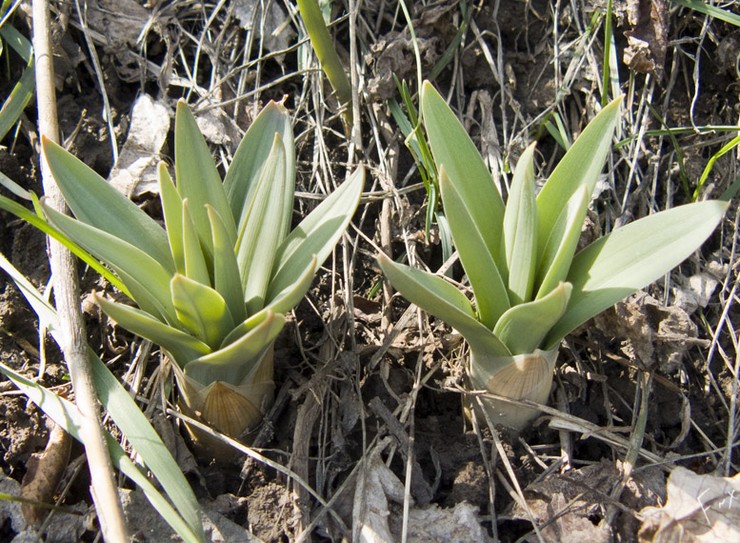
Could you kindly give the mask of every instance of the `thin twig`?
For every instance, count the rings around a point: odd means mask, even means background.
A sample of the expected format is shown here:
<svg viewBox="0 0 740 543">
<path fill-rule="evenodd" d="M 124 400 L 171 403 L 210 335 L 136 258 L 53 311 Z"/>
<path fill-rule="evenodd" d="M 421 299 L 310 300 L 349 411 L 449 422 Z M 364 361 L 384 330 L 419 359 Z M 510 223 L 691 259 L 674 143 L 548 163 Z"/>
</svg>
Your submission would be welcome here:
<svg viewBox="0 0 740 543">
<path fill-rule="evenodd" d="M 87 351 L 86 336 L 80 309 L 79 292 L 75 262 L 70 252 L 57 242 L 49 240 L 50 264 L 54 281 L 55 302 L 60 324 L 60 336 L 66 340 L 60 345 L 66 360 L 75 392 L 75 402 L 82 416 L 81 434 L 86 451 L 92 484 L 92 493 L 104 538 L 108 542 L 126 543 L 129 539 L 117 490 L 114 480 L 112 467 L 100 422 L 100 409 L 94 390 Z M 37 100 L 40 134 L 55 142 L 59 140 L 54 82 L 53 59 L 50 38 L 49 6 L 46 0 L 34 0 L 32 5 L 33 15 L 33 41 L 36 58 L 36 74 Z M 41 159 L 41 167 L 44 190 L 50 206 L 62 213 L 65 209 L 64 200 L 48 169 L 48 165 Z"/>
</svg>

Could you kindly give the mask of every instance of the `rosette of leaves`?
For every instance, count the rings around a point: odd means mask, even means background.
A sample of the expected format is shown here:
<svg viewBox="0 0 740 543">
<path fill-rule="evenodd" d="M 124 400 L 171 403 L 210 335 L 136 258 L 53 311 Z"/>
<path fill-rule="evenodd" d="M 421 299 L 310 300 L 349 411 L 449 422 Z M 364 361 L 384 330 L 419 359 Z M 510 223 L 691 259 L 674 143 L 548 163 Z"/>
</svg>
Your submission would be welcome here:
<svg viewBox="0 0 740 543">
<path fill-rule="evenodd" d="M 423 86 L 421 98 L 422 118 L 440 176 L 441 196 L 455 246 L 472 291 L 473 301 L 442 277 L 395 262 L 382 253 L 378 259 L 384 274 L 404 297 L 457 329 L 469 343 L 470 358 L 467 372 L 471 388 L 508 398 L 546 403 L 550 391 L 559 343 L 567 334 L 597 314 L 664 275 L 695 251 L 715 229 L 728 207 L 727 201 L 707 201 L 685 205 L 651 215 L 615 230 L 577 252 L 577 247 L 590 201 L 610 148 L 620 109 L 620 98 L 607 105 L 586 127 L 536 194 L 533 145 L 526 149 L 516 166 L 505 204 L 485 164 L 458 118 L 428 81 Z M 481 402 L 488 420 L 516 429 L 524 428 L 539 411 L 483 395 Z"/>
<path fill-rule="evenodd" d="M 208 147 L 186 103 L 177 104 L 175 128 L 175 182 L 163 163 L 159 168 L 159 185 L 164 227 L 67 151 L 48 140 L 42 143 L 45 158 L 75 218 L 61 214 L 40 202 L 48 223 L 108 267 L 116 277 L 116 283 L 139 308 L 94 296 L 101 309 L 121 326 L 163 347 L 173 362 L 182 411 L 235 438 L 243 435 L 259 423 L 273 393 L 272 343 L 285 324 L 285 315 L 304 297 L 320 264 L 326 259 L 345 230 L 359 202 L 364 180 L 363 168 L 358 169 L 291 231 L 296 169 L 293 134 L 289 117 L 283 105 L 272 102 L 258 115 L 243 138 L 222 181 Z"/>
</svg>

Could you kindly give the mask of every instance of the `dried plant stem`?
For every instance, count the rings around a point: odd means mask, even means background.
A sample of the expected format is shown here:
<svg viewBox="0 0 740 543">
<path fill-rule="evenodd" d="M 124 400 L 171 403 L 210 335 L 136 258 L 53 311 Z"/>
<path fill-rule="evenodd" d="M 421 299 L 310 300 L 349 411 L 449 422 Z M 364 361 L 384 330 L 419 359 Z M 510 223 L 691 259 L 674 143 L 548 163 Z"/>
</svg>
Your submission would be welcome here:
<svg viewBox="0 0 740 543">
<path fill-rule="evenodd" d="M 112 468 L 100 422 L 100 409 L 95 394 L 91 375 L 83 322 L 80 310 L 79 295 L 75 262 L 70 252 L 57 242 L 50 240 L 49 248 L 51 269 L 54 280 L 54 296 L 60 324 L 60 337 L 66 338 L 61 347 L 67 363 L 74 388 L 76 404 L 82 416 L 83 425 L 81 431 L 87 455 L 92 484 L 92 492 L 105 541 L 125 543 L 129 540 Z M 33 42 L 36 59 L 37 102 L 40 134 L 58 142 L 58 131 L 48 2 L 44 0 L 33 0 Z M 65 204 L 61 194 L 52 178 L 43 159 L 41 165 L 44 191 L 51 207 L 64 212 Z"/>
</svg>

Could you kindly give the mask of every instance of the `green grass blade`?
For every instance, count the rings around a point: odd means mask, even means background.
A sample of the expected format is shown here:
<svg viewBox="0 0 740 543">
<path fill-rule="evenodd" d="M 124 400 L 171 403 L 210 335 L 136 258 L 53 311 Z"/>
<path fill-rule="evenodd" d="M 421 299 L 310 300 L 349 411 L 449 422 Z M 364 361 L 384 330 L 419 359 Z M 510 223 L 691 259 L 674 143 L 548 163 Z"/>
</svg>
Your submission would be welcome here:
<svg viewBox="0 0 740 543">
<path fill-rule="evenodd" d="M 4 101 L 0 110 L 0 140 L 2 140 L 19 120 L 23 112 L 33 97 L 35 85 L 35 71 L 33 59 L 28 64 L 20 78 Z"/>
<path fill-rule="evenodd" d="M 236 225 L 241 224 L 242 216 L 249 201 L 261 171 L 268 159 L 274 142 L 274 135 L 278 134 L 283 144 L 285 156 L 285 185 L 287 189 L 283 203 L 287 220 L 277 227 L 281 233 L 281 239 L 287 235 L 290 225 L 295 179 L 295 143 L 289 115 L 282 104 L 271 102 L 257 115 L 240 143 L 224 179 L 224 187 Z"/>
<path fill-rule="evenodd" d="M 543 253 L 539 262 L 536 283 L 538 285 L 535 299 L 540 299 L 557 287 L 559 283 L 566 280 L 579 240 L 591 197 L 587 186 L 582 186 L 570 199 L 553 226 L 548 238 L 544 245 Z"/>
<path fill-rule="evenodd" d="M 43 137 L 43 151 L 50 169 L 69 207 L 79 221 L 127 242 L 145 253 L 171 273 L 174 272 L 174 266 L 165 231 L 158 223 L 81 161 L 58 145 Z"/>
<path fill-rule="evenodd" d="M 281 293 L 292 286 L 304 275 L 307 268 L 313 267 L 314 257 L 320 266 L 327 259 L 347 227 L 358 205 L 364 184 L 365 172 L 363 167 L 359 167 L 348 179 L 301 221 L 280 246 L 275 257 L 273 272 L 267 295 L 268 304 L 272 303 Z"/>
<path fill-rule="evenodd" d="M 210 149 L 199 129 L 195 119 L 187 104 L 182 100 L 177 103 L 175 126 L 175 158 L 176 184 L 181 197 L 192 202 L 193 221 L 198 231 L 202 243 L 210 255 L 211 237 L 205 204 L 212 205 L 227 223 L 227 227 L 234 231 L 236 227 L 230 209 L 221 178 L 214 164 Z"/>
<path fill-rule="evenodd" d="M 238 265 L 234 251 L 234 241 L 231 237 L 227 227 L 214 208 L 208 206 L 208 213 L 210 224 L 214 254 L 213 268 L 214 287 L 225 299 L 231 314 L 236 322 L 240 322 L 248 318 L 244 302 L 244 293 L 242 289 Z"/>
<path fill-rule="evenodd" d="M 96 294 L 95 300 L 104 313 L 124 328 L 159 345 L 167 350 L 181 367 L 191 361 L 212 351 L 208 345 L 187 333 L 163 323 L 149 314 L 139 309 L 110 301 Z"/>
<path fill-rule="evenodd" d="M 198 505 L 193 496 L 191 506 L 187 507 L 185 512 L 189 515 L 189 522 L 182 517 L 158 491 L 136 465 L 131 461 L 118 443 L 110 434 L 106 433 L 105 437 L 113 465 L 138 485 L 155 508 L 166 521 L 184 541 L 195 543 L 206 541 L 199 520 Z M 81 443 L 81 415 L 74 404 L 36 383 L 27 379 L 0 363 L 0 371 L 5 375 L 50 418 Z M 189 489 L 185 480 L 185 486 Z M 174 462 L 170 455 L 170 460 Z"/>
<path fill-rule="evenodd" d="M 674 3 L 694 10 L 716 19 L 718 19 L 733 25 L 740 27 L 740 15 L 736 14 L 729 10 L 720 8 L 700 0 L 670 0 Z"/>
<path fill-rule="evenodd" d="M 199 339 L 214 349 L 218 349 L 223 339 L 233 329 L 236 324 L 223 297 L 215 290 L 206 285 L 199 283 L 177 273 L 170 282 L 170 291 L 172 299 L 179 321 Z"/>
<path fill-rule="evenodd" d="M 381 253 L 378 257 L 378 263 L 384 274 L 391 283 L 405 298 L 436 317 L 446 322 L 459 331 L 470 344 L 472 348 L 503 356 L 511 354 L 506 347 L 487 327 L 477 320 L 471 304 L 464 294 L 447 281 L 435 275 L 394 262 L 385 255 Z"/>
<path fill-rule="evenodd" d="M 277 315 L 268 310 L 255 316 L 249 320 L 261 319 L 261 322 L 231 343 L 214 352 L 193 361 L 186 365 L 184 369 L 185 374 L 197 382 L 206 385 L 215 381 L 223 381 L 236 386 L 255 369 L 254 364 L 260 361 L 261 356 L 272 343 L 284 326 L 286 318 L 282 315 Z"/>
<path fill-rule="evenodd" d="M 494 259 L 489 252 L 486 242 L 487 232 L 480 230 L 480 224 L 474 221 L 471 209 L 472 202 L 463 198 L 459 185 L 454 184 L 447 175 L 446 166 L 440 168 L 439 176 L 445 215 L 448 220 L 453 240 L 460 256 L 460 260 L 464 268 L 474 292 L 477 313 L 480 320 L 488 329 L 492 329 L 499 318 L 510 306 L 506 285 Z"/>
<path fill-rule="evenodd" d="M 50 223 L 63 232 L 95 257 L 111 266 L 125 284 L 128 284 L 127 278 L 133 278 L 143 290 L 135 289 L 128 285 L 135 300 L 141 306 L 147 308 L 154 306 L 158 312 L 167 318 L 168 322 L 176 322 L 176 317 L 172 303 L 169 297 L 169 283 L 171 275 L 162 265 L 148 254 L 127 242 L 115 236 L 53 210 L 42 202 L 43 209 Z"/>
<path fill-rule="evenodd" d="M 504 217 L 503 228 L 504 233 L 503 250 L 508 269 L 508 285 L 509 295 L 512 305 L 520 304 L 531 300 L 537 265 L 537 211 L 535 195 L 533 160 L 535 147 L 532 143 L 523 153 L 515 169 Z"/>
<path fill-rule="evenodd" d="M 710 158 L 702 173 L 692 196 L 692 200 L 696 201 L 707 179 L 717 160 L 740 144 L 740 136 L 737 136 L 726 144 Z"/>
<path fill-rule="evenodd" d="M 340 103 L 347 108 L 347 114 L 351 119 L 351 111 L 350 106 L 352 98 L 352 87 L 343 68 L 325 23 L 320 9 L 317 0 L 297 0 L 297 5 L 318 60 L 337 96 Z"/>
<path fill-rule="evenodd" d="M 444 100 L 428 81 L 422 87 L 421 102 L 422 120 L 426 130 L 433 156 L 438 168 L 444 165 L 450 180 L 461 194 L 462 200 L 468 203 L 471 214 L 471 219 L 477 226 L 477 230 L 485 233 L 485 239 L 489 254 L 497 264 L 497 269 L 504 270 L 505 264 L 500 256 L 501 236 L 504 211 L 504 203 L 481 156 L 461 123 Z M 450 221 L 454 237 L 455 225 Z"/>
<path fill-rule="evenodd" d="M 539 347 L 551 329 L 564 314 L 573 288 L 569 283 L 560 283 L 560 285 L 538 300 L 514 306 L 502 316 L 494 329 L 494 333 L 509 349 L 513 355 L 531 353 Z"/>
<path fill-rule="evenodd" d="M 544 249 L 544 244 L 548 239 L 549 235 L 562 211 L 567 205 L 573 194 L 582 186 L 588 187 L 588 194 L 592 195 L 599 175 L 603 168 L 619 115 L 621 98 L 618 98 L 605 107 L 587 126 L 573 144 L 551 174 L 537 197 L 539 254 L 541 259 Z"/>
<path fill-rule="evenodd" d="M 721 201 L 706 201 L 678 207 L 649 216 L 618 229 L 594 242 L 575 256 L 568 279 L 574 285 L 568 310 L 550 333 L 545 343 L 548 348 L 556 345 L 564 336 L 589 319 L 636 291 L 648 285 L 678 265 L 702 244 L 715 229 L 721 220 L 729 204 Z"/>
</svg>

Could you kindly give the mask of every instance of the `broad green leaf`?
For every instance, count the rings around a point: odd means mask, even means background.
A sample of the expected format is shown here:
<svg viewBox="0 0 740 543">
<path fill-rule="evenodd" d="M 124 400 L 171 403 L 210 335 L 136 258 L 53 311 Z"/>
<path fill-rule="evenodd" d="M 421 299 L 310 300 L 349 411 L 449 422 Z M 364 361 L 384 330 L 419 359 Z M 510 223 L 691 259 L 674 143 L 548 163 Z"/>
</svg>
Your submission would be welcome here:
<svg viewBox="0 0 740 543">
<path fill-rule="evenodd" d="M 269 309 L 277 314 L 283 314 L 289 312 L 299 303 L 306 293 L 311 285 L 318 266 L 318 259 L 314 256 L 307 267 L 303 271 L 302 275 L 297 276 L 294 281 L 284 289 L 271 297 L 265 309 Z"/>
<path fill-rule="evenodd" d="M 78 220 L 125 241 L 147 254 L 169 272 L 174 272 L 174 266 L 165 231 L 158 223 L 81 161 L 59 146 L 46 138 L 42 138 L 44 155 L 51 171 L 70 209 Z"/>
<path fill-rule="evenodd" d="M 284 223 L 275 226 L 279 231 L 282 239 L 287 235 L 290 225 L 295 179 L 295 145 L 291 123 L 287 112 L 282 104 L 271 102 L 257 115 L 240 143 L 224 179 L 224 189 L 237 225 L 241 223 L 243 213 L 262 170 L 269 157 L 274 141 L 274 135 L 278 134 L 283 143 L 285 156 L 285 185 L 288 189 L 285 194 L 283 216 L 288 217 Z"/>
<path fill-rule="evenodd" d="M 728 202 L 718 201 L 706 201 L 681 206 L 646 217 L 616 230 L 594 242 L 575 255 L 568 279 L 573 285 L 573 290 L 567 311 L 547 336 L 545 345 L 549 347 L 556 345 L 563 337 L 587 320 L 638 290 L 648 285 L 678 265 L 702 244 L 719 224 L 728 206 Z"/>
<path fill-rule="evenodd" d="M 246 310 L 237 261 L 234 252 L 234 241 L 231 237 L 223 221 L 212 206 L 208 206 L 208 213 L 213 240 L 214 259 L 213 263 L 214 287 L 224 298 L 235 321 L 240 322 L 247 318 Z"/>
<path fill-rule="evenodd" d="M 305 274 L 307 269 L 314 266 L 314 258 L 319 266 L 328 258 L 347 227 L 358 205 L 364 184 L 365 176 L 364 168 L 360 167 L 351 174 L 350 178 L 334 191 L 310 213 L 299 224 L 282 243 L 275 256 L 272 276 L 267 294 L 268 303 L 273 303 L 282 292 L 296 284 Z"/>
<path fill-rule="evenodd" d="M 552 328 L 564 314 L 572 291 L 572 286 L 568 283 L 561 283 L 545 296 L 535 301 L 516 305 L 504 314 L 494 328 L 494 333 L 509 349 L 514 355 L 532 353 L 535 349 L 540 348 L 542 342 Z"/>
<path fill-rule="evenodd" d="M 190 361 L 213 351 L 208 345 L 189 334 L 163 323 L 149 314 L 139 309 L 110 301 L 96 294 L 95 301 L 108 316 L 124 328 L 159 345 L 168 351 L 181 367 Z"/>
<path fill-rule="evenodd" d="M 129 458 L 115 439 L 106 431 L 105 436 L 108 449 L 113 465 L 138 485 L 155 508 L 167 523 L 187 542 L 196 543 L 206 541 L 199 520 L 198 505 L 193 496 L 192 504 L 183 503 L 186 507 L 190 522 L 186 521 L 158 491 L 149 480 Z M 52 420 L 84 445 L 81 434 L 82 416 L 74 404 L 51 391 L 27 379 L 0 363 L 0 372 L 4 373 L 12 382 Z M 184 481 L 185 486 L 189 491 L 189 485 Z M 177 489 L 181 494 L 184 490 Z M 174 462 L 170 455 L 170 460 Z"/>
<path fill-rule="evenodd" d="M 252 328 L 245 334 L 226 346 L 187 364 L 184 369 L 185 374 L 197 382 L 206 385 L 216 381 L 222 381 L 237 386 L 254 369 L 254 365 L 260 361 L 262 355 L 275 339 L 285 324 L 285 317 L 266 310 L 265 314 L 260 316 L 261 322 Z"/>
<path fill-rule="evenodd" d="M 183 242 L 183 202 L 176 188 L 168 171 L 165 163 L 159 163 L 158 170 L 160 196 L 169 244 L 176 271 L 178 273 L 185 274 L 185 260 Z"/>
<path fill-rule="evenodd" d="M 536 299 L 540 299 L 554 289 L 562 281 L 566 279 L 578 244 L 591 197 L 586 186 L 582 186 L 573 195 L 555 223 L 544 246 L 544 248 L 538 268 L 536 285 L 537 289 Z"/>
<path fill-rule="evenodd" d="M 21 205 L 9 199 L 4 196 L 0 195 L 0 208 L 8 212 L 13 214 L 59 242 L 63 245 L 75 255 L 92 268 L 107 280 L 115 287 L 128 296 L 132 296 L 121 280 L 112 273 L 86 251 L 62 232 L 50 224 L 42 217 L 36 215 Z"/>
<path fill-rule="evenodd" d="M 254 197 L 250 202 L 250 208 L 245 211 L 239 228 L 236 252 L 248 314 L 254 314 L 264 307 L 275 255 L 283 240 L 280 236 L 280 225 L 284 223 L 285 218 L 280 214 L 286 211 L 283 205 L 286 190 L 290 190 L 284 183 L 286 166 L 284 148 L 279 135 L 275 133 L 272 151 L 262 171 L 255 189 Z"/>
<path fill-rule="evenodd" d="M 181 323 L 199 339 L 214 349 L 218 348 L 224 337 L 234 328 L 235 323 L 226 303 L 222 296 L 215 290 L 206 285 L 199 283 L 177 273 L 170 282 L 170 292 L 177 316 Z"/>
<path fill-rule="evenodd" d="M 539 253 L 540 258 L 544 250 L 544 245 L 558 218 L 572 196 L 582 186 L 587 186 L 589 197 L 592 195 L 610 149 L 615 127 L 619 117 L 621 97 L 611 102 L 589 123 L 567 152 L 551 174 L 537 197 Z"/>
<path fill-rule="evenodd" d="M 504 256 L 508 267 L 508 286 L 512 306 L 531 300 L 537 264 L 537 211 L 535 198 L 534 175 L 533 165 L 535 145 L 532 144 L 525 150 L 516 166 L 506 207 L 503 225 L 504 234 L 503 245 Z M 465 262 L 461 252 L 461 261 Z"/>
<path fill-rule="evenodd" d="M 480 224 L 474 221 L 470 201 L 463 199 L 460 186 L 452 182 L 447 175 L 446 166 L 442 165 L 439 171 L 439 180 L 446 217 L 448 221 L 454 242 L 474 293 L 479 319 L 489 330 L 493 328 L 498 319 L 510 306 L 506 285 L 494 259 L 487 246 L 486 240 L 487 232 L 480 230 Z"/>
<path fill-rule="evenodd" d="M 186 197 L 182 202 L 182 242 L 185 273 L 184 275 L 191 280 L 204 285 L 210 285 L 210 279 L 209 270 L 206 261 L 206 257 L 203 252 L 203 245 L 199 233 L 199 229 L 194 223 L 195 214 L 191 214 L 190 200 Z M 212 242 L 210 230 L 210 226 L 208 226 L 209 240 L 209 246 Z M 197 204 L 193 207 L 198 207 Z"/>
<path fill-rule="evenodd" d="M 422 86 L 421 101 L 422 120 L 428 136 L 433 156 L 438 168 L 444 165 L 450 180 L 460 192 L 462 200 L 466 202 L 472 215 L 470 220 L 477 225 L 477 230 L 486 233 L 485 242 L 499 270 L 505 270 L 505 265 L 500 256 L 504 203 L 481 156 L 461 123 L 444 100 L 428 81 Z M 454 237 L 454 225 L 451 225 Z"/>
<path fill-rule="evenodd" d="M 447 281 L 438 276 L 394 262 L 385 255 L 381 254 L 377 257 L 380 268 L 391 283 L 405 298 L 436 317 L 446 322 L 460 332 L 470 344 L 472 348 L 498 355 L 505 356 L 510 354 L 509 350 L 487 327 L 477 320 L 471 304 L 464 294 Z"/>
<path fill-rule="evenodd" d="M 214 164 L 209 147 L 199 129 L 195 119 L 187 104 L 181 100 L 177 105 L 175 128 L 175 163 L 177 187 L 182 199 L 189 199 L 192 203 L 193 222 L 199 234 L 201 241 L 210 255 L 211 235 L 209 231 L 209 223 L 205 204 L 211 204 L 226 222 L 226 226 L 233 232 L 236 228 L 220 176 Z"/>
<path fill-rule="evenodd" d="M 53 210 L 41 202 L 50 223 L 60 230 L 97 258 L 111 266 L 129 288 L 137 303 L 148 311 L 152 306 L 171 323 L 177 320 L 169 293 L 170 272 L 148 254 L 120 238 Z M 127 277 L 134 279 L 140 288 L 135 290 L 127 281 Z M 144 294 L 147 299 L 141 299 Z"/>
</svg>

